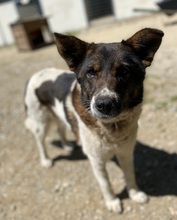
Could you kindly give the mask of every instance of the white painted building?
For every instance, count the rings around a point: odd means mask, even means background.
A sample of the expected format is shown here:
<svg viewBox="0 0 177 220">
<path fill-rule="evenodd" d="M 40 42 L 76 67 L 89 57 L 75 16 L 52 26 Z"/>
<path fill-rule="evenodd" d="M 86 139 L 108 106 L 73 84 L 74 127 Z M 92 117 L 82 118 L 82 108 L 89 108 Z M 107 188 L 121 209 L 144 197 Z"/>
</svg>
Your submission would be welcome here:
<svg viewBox="0 0 177 220">
<path fill-rule="evenodd" d="M 120 20 L 129 18 L 143 14 L 141 13 L 134 12 L 133 8 L 157 8 L 156 4 L 157 0 L 0 0 L 0 46 L 8 44 L 13 44 L 14 40 L 11 29 L 10 24 L 16 22 L 17 20 L 26 16 L 29 17 L 31 12 L 31 17 L 35 16 L 37 11 L 38 16 L 41 15 L 47 18 L 50 28 L 52 32 L 71 32 L 76 31 L 87 28 L 92 20 L 109 15 L 112 15 L 115 19 Z M 26 8 L 20 5 L 21 2 L 27 3 Z"/>
<path fill-rule="evenodd" d="M 140 16 L 143 14 L 139 12 L 138 13 L 134 11 L 135 8 L 154 9 L 158 9 L 158 8 L 156 4 L 157 0 L 112 0 L 113 5 L 114 13 L 115 18 L 119 20 L 122 19 L 127 19 L 136 16 Z"/>
<path fill-rule="evenodd" d="M 4 2 L 0 4 L 0 46 L 8 45 L 14 43 L 14 38 L 11 30 L 9 25 L 13 22 L 17 20 L 19 17 L 18 12 L 16 8 L 15 3 L 11 1 L 7 1 L 9 2 Z"/>
<path fill-rule="evenodd" d="M 48 17 L 48 22 L 50 27 L 53 32 L 57 31 L 58 32 L 66 32 L 78 30 L 88 27 L 88 23 L 84 2 L 83 0 L 40 0 L 41 9 L 42 9 L 44 16 Z"/>
</svg>

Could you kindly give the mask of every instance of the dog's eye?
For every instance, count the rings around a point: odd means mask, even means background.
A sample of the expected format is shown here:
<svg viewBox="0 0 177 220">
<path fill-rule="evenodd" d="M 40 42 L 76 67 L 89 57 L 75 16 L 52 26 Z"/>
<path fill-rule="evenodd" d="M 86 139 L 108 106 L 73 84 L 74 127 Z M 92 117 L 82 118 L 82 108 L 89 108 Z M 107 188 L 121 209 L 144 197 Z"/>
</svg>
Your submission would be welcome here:
<svg viewBox="0 0 177 220">
<path fill-rule="evenodd" d="M 128 73 L 129 71 L 127 70 L 129 69 L 123 66 L 120 66 L 117 71 L 116 76 L 118 79 L 127 79 L 129 74 Z"/>
<path fill-rule="evenodd" d="M 89 70 L 89 72 L 88 70 L 86 74 L 88 78 L 94 78 L 96 76 L 96 72 L 95 74 L 94 70 Z"/>
</svg>

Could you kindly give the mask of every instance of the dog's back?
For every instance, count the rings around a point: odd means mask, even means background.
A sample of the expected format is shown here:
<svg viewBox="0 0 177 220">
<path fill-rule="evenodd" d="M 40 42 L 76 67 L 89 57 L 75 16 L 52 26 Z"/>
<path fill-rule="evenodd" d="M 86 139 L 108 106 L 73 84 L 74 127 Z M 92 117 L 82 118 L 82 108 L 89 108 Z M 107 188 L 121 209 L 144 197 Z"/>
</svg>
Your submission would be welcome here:
<svg viewBox="0 0 177 220">
<path fill-rule="evenodd" d="M 26 128 L 31 131 L 34 135 L 36 139 L 38 146 L 42 165 L 48 167 L 52 165 L 50 160 L 49 160 L 45 151 L 44 142 L 45 137 L 48 129 L 53 118 L 55 118 L 59 128 L 59 132 L 64 146 L 66 143 L 65 133 L 66 127 L 70 128 L 70 124 L 68 122 L 65 111 L 66 111 L 65 100 L 70 92 L 71 86 L 75 79 L 75 75 L 71 72 L 52 68 L 50 69 L 46 69 L 39 72 L 33 75 L 27 84 L 25 94 L 25 106 L 27 117 L 25 123 Z"/>
</svg>

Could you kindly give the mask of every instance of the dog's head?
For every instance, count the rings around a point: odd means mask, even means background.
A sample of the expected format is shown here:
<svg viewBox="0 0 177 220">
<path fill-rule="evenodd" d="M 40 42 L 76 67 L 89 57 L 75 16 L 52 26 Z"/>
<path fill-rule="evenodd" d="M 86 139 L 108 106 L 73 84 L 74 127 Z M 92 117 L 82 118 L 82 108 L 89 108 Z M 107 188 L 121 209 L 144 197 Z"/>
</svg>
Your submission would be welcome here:
<svg viewBox="0 0 177 220">
<path fill-rule="evenodd" d="M 69 36 L 61 34 L 54 34 L 59 54 L 62 56 L 71 70 L 76 73 L 78 81 L 81 87 L 81 99 L 84 106 L 91 111 L 93 116 L 102 120 L 109 120 L 116 117 L 121 113 L 127 111 L 142 102 L 143 96 L 143 82 L 145 75 L 145 71 L 146 67 L 150 66 L 154 56 L 160 45 L 164 34 L 161 30 L 146 28 L 136 33 L 130 38 L 119 43 L 100 43 L 98 44 L 85 42 L 73 36 Z"/>
</svg>

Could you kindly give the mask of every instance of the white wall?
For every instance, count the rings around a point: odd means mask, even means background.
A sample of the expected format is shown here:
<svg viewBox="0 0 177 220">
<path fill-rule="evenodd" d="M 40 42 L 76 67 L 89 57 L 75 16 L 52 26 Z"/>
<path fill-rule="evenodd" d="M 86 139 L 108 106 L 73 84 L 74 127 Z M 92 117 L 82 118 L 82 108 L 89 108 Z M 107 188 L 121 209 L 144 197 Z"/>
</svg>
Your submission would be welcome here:
<svg viewBox="0 0 177 220">
<path fill-rule="evenodd" d="M 88 27 L 88 23 L 87 16 L 85 9 L 84 0 L 39 0 L 44 14 L 48 18 L 48 22 L 52 32 L 68 32 L 80 30 Z M 0 4 L 0 46 L 2 46 L 14 43 L 14 40 L 10 25 L 19 19 L 19 15 L 14 2 L 12 1 L 8 1 Z M 155 3 L 159 0 L 112 0 L 114 11 L 114 16 L 119 20 L 128 18 L 144 14 L 145 13 L 139 13 L 133 12 L 133 8 L 157 8 Z"/>
<path fill-rule="evenodd" d="M 128 18 L 141 15 L 143 15 L 146 13 L 134 12 L 133 9 L 136 8 L 142 8 L 147 9 L 145 8 L 152 9 L 157 9 L 156 2 L 158 1 L 154 0 L 112 0 L 114 10 L 114 14 L 117 20 L 118 18 L 119 20 Z"/>
<path fill-rule="evenodd" d="M 2 3 L 0 5 L 0 46 L 3 46 L 8 45 L 14 43 L 14 38 L 11 29 L 10 24 L 13 23 L 19 18 L 17 10 L 15 5 L 14 2 L 8 1 L 10 2 Z"/>
<path fill-rule="evenodd" d="M 85 11 L 83 0 L 40 0 L 40 4 L 45 17 L 46 16 L 47 16 L 49 25 L 51 29 L 51 31 L 56 32 L 63 32 L 76 31 L 87 27 L 88 25 L 87 17 Z"/>
</svg>

